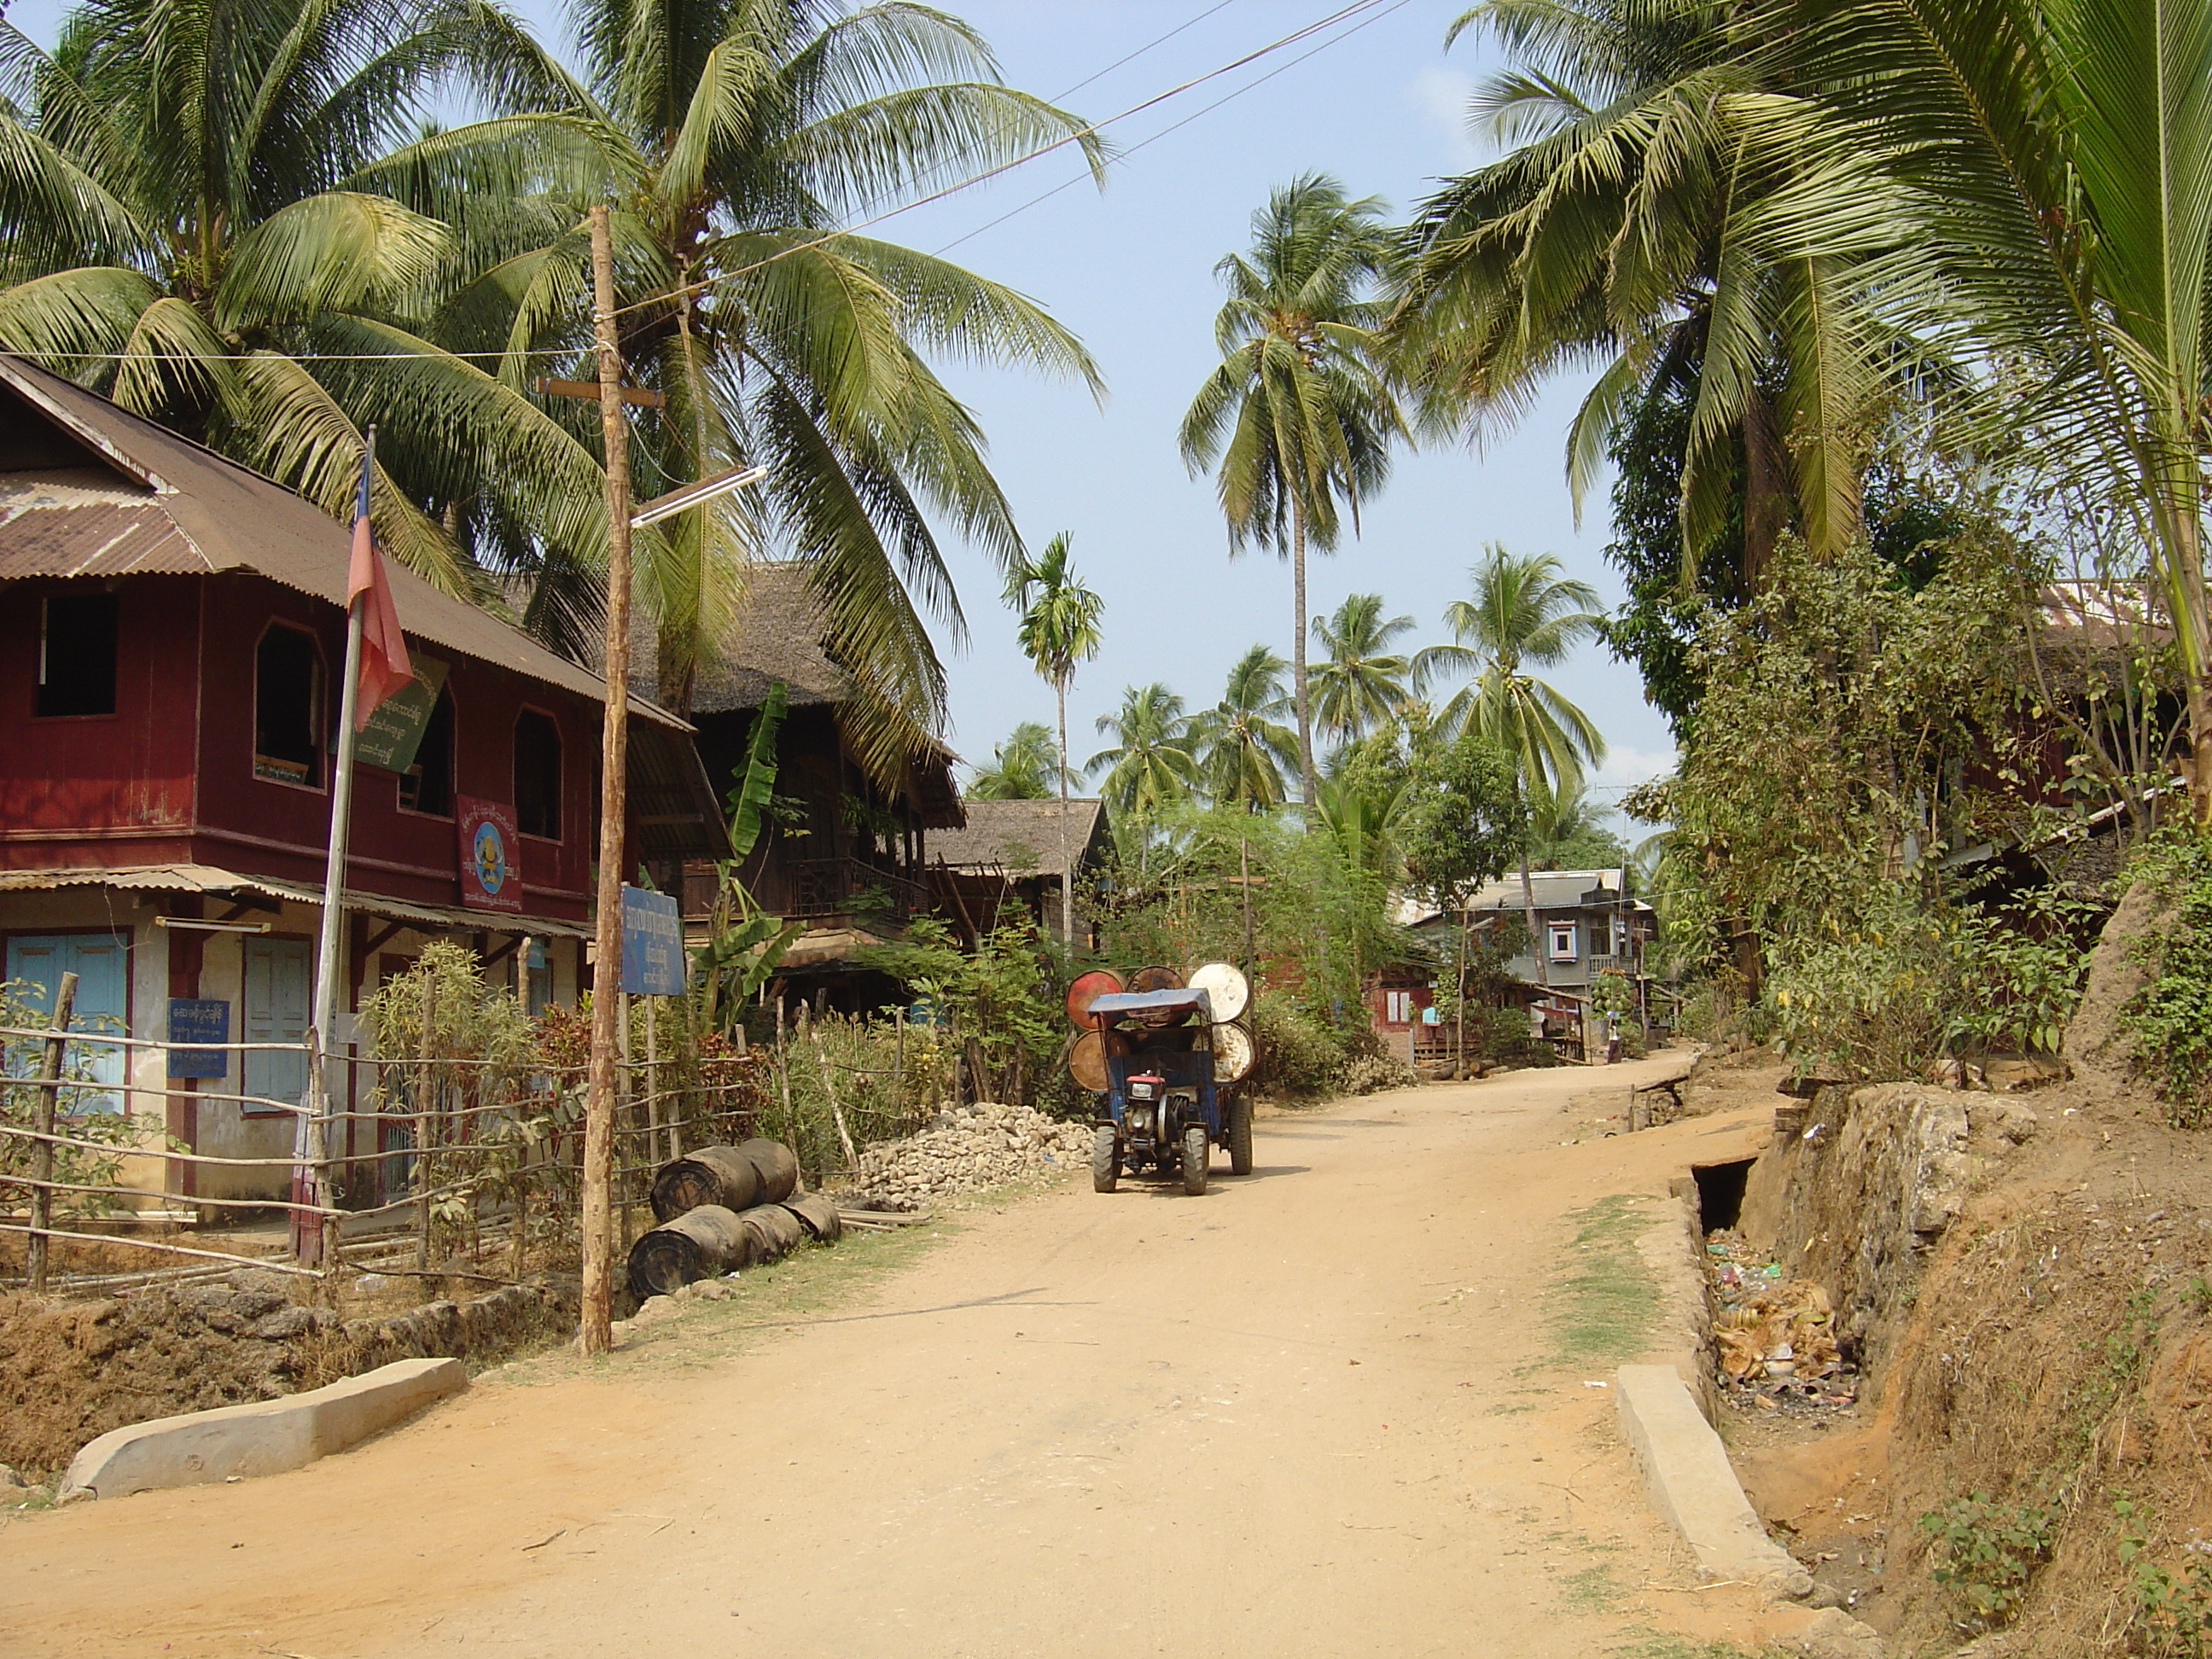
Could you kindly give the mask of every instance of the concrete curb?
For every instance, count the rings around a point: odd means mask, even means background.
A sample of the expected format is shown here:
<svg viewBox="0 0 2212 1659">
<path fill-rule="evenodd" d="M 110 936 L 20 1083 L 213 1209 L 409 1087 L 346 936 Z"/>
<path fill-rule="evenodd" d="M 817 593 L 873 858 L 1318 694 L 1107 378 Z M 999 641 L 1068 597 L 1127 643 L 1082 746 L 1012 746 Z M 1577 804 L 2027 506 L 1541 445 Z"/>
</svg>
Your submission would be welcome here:
<svg viewBox="0 0 2212 1659">
<path fill-rule="evenodd" d="M 286 1472 L 343 1450 L 468 1385 L 466 1370 L 457 1358 L 404 1360 L 307 1393 L 275 1400 L 160 1419 L 111 1431 L 86 1445 L 73 1460 L 62 1483 L 61 1498 L 113 1498 L 137 1492 Z"/>
<path fill-rule="evenodd" d="M 1720 1439 L 1704 1417 L 1677 1370 L 1668 1365 L 1627 1365 L 1617 1372 L 1615 1395 L 1621 1424 L 1654 1508 L 1684 1535 L 1709 1579 L 1753 1581 L 1788 1599 L 1805 1598 L 1814 1589 L 1810 1574 L 1769 1539 L 1741 1490 Z"/>
</svg>

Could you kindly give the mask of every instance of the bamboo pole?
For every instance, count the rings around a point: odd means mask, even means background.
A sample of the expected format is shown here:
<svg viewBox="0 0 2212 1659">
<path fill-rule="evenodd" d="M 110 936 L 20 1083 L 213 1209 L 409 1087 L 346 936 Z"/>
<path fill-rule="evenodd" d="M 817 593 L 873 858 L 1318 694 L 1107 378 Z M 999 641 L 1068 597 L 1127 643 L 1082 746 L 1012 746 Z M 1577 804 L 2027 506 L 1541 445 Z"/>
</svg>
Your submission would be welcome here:
<svg viewBox="0 0 2212 1659">
<path fill-rule="evenodd" d="M 64 971 L 58 981 L 50 1035 L 45 1041 L 35 1109 L 38 1139 L 31 1148 L 32 1175 L 37 1184 L 31 1188 L 29 1201 L 30 1235 L 27 1245 L 27 1278 L 30 1293 L 40 1297 L 46 1291 L 49 1261 L 48 1228 L 51 1224 L 55 1127 L 61 1074 L 66 1050 L 66 1033 L 72 1017 L 78 975 Z"/>
<path fill-rule="evenodd" d="M 852 1175 L 857 1180 L 860 1172 L 857 1152 L 837 1097 L 830 1065 L 819 1034 L 818 1022 L 810 1024 L 808 1030 L 816 1054 L 834 1124 Z"/>
<path fill-rule="evenodd" d="M 621 362 L 617 333 L 610 214 L 605 204 L 594 204 L 589 214 L 599 385 L 605 454 L 608 581 L 604 653 L 605 669 L 592 1038 L 581 1188 L 582 1285 L 580 1346 L 586 1356 L 605 1352 L 611 1345 L 613 1263 L 611 1202 L 615 1099 L 617 988 L 620 980 L 620 892 L 625 854 L 627 716 L 631 598 L 630 498 L 625 422 L 621 398 Z"/>
<path fill-rule="evenodd" d="M 415 1203 L 416 1267 L 422 1270 L 428 1266 L 430 1165 L 428 1161 L 435 1000 L 434 975 L 426 969 L 422 972 L 417 1060 L 413 1092 L 415 1152 L 411 1196 Z"/>
</svg>

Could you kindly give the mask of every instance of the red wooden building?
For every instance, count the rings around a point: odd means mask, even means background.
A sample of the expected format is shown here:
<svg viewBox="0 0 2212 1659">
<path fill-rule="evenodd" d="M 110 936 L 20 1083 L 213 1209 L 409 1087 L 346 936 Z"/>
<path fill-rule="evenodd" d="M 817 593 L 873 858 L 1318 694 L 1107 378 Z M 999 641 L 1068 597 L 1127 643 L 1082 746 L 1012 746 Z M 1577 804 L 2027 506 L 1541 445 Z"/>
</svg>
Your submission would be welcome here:
<svg viewBox="0 0 2212 1659">
<path fill-rule="evenodd" d="M 231 1042 L 297 1041 L 311 1006 L 344 620 L 349 532 L 292 492 L 22 361 L 0 356 L 0 939 L 7 975 L 46 1000 L 63 970 L 77 971 L 81 1018 L 155 1042 L 167 1038 L 173 1000 L 223 1004 Z M 460 939 L 533 1006 L 572 999 L 585 979 L 594 857 L 601 688 L 596 678 L 489 613 L 394 567 L 397 605 L 420 672 L 446 671 L 414 763 L 404 774 L 364 766 L 356 775 L 348 871 L 347 981 L 337 1003 L 346 1011 L 434 938 Z M 712 854 L 722 831 L 685 722 L 632 699 L 632 861 Z M 134 1114 L 158 1114 L 187 1148 L 218 1156 L 272 1157 L 289 1148 L 291 1118 L 208 1099 L 155 1048 L 108 1066 Z M 506 809 L 516 830 L 520 908 L 486 909 L 462 889 L 459 818 L 477 802 Z M 306 1078 L 300 1056 L 245 1054 L 204 1092 L 297 1098 Z M 282 1184 L 258 1170 L 228 1185 L 203 1170 L 200 1193 L 245 1196 Z"/>
</svg>

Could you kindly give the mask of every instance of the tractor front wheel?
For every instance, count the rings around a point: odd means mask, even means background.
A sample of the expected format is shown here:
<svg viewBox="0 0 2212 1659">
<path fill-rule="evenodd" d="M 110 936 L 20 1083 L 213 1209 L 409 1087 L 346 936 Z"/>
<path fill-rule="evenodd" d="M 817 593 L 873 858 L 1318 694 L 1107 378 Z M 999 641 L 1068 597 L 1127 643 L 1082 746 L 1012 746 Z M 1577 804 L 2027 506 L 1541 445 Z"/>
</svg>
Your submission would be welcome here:
<svg viewBox="0 0 2212 1659">
<path fill-rule="evenodd" d="M 1240 1094 L 1231 1098 L 1226 1106 L 1228 1140 L 1231 1173 L 1238 1176 L 1250 1176 L 1254 1164 L 1253 1147 L 1252 1109 L 1250 1101 Z"/>
<path fill-rule="evenodd" d="M 1095 1129 L 1091 1163 L 1095 1193 L 1110 1193 L 1115 1190 L 1121 1167 L 1121 1162 L 1116 1130 L 1110 1125 L 1100 1125 Z"/>
<path fill-rule="evenodd" d="M 1182 1176 L 1184 1191 L 1188 1195 L 1202 1195 L 1206 1190 L 1210 1148 L 1206 1126 L 1201 1122 L 1188 1126 L 1183 1133 L 1182 1153 Z"/>
</svg>

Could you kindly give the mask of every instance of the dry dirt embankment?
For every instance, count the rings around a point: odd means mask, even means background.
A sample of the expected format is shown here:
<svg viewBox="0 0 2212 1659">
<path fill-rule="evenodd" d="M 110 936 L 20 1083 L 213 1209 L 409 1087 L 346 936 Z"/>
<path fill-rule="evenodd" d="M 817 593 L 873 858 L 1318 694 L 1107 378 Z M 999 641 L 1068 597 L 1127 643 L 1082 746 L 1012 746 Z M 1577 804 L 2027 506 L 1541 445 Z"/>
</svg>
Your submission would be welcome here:
<svg viewBox="0 0 2212 1659">
<path fill-rule="evenodd" d="M 2204 1135 L 2170 1128 L 2160 1107 L 2125 1076 L 2111 1035 L 2132 968 L 2108 945 L 2070 1043 L 2077 1076 L 2027 1093 L 2002 1095 L 1904 1085 L 1823 1090 L 1798 1128 L 1759 1158 L 1745 1191 L 1742 1232 L 1795 1277 L 1820 1282 L 1834 1300 L 1836 1332 L 1864 1376 L 1853 1418 L 1796 1434 L 1739 1433 L 1737 1462 L 1762 1516 L 1810 1566 L 1856 1595 L 1856 1611 L 1908 1654 L 1945 1654 L 1981 1633 L 1975 1655 L 2195 1654 L 2138 1592 L 2121 1546 L 2130 1532 L 2180 1595 L 2182 1616 L 2212 1615 L 2212 1576 L 2191 1578 L 2212 1528 L 2212 1182 Z M 2012 1602 L 1991 1613 L 1933 1575 L 1943 1559 L 1922 1518 L 1942 1511 L 1960 1524 L 1959 1551 L 1994 1550 L 1988 1593 Z"/>
</svg>

